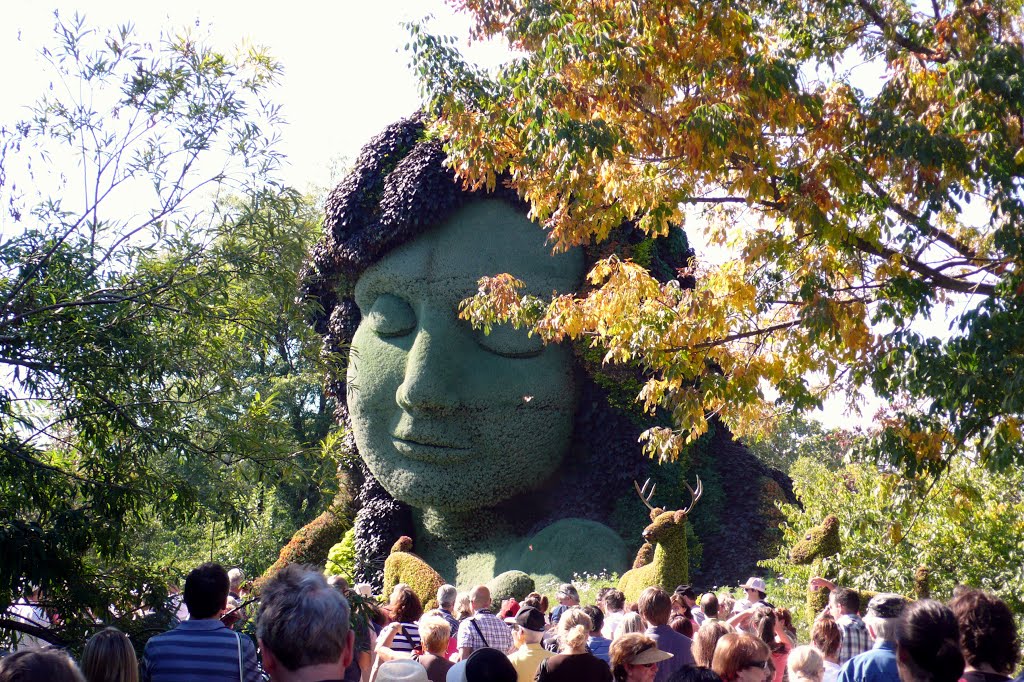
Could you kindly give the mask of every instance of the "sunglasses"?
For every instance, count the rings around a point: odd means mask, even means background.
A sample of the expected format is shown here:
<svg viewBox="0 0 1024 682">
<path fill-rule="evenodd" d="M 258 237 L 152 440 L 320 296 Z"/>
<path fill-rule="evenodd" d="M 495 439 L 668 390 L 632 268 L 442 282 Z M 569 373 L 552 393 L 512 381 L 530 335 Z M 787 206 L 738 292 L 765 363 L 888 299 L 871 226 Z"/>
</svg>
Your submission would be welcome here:
<svg viewBox="0 0 1024 682">
<path fill-rule="evenodd" d="M 754 668 L 758 668 L 766 671 L 768 664 L 768 660 L 763 661 L 757 661 L 751 662 L 742 667 L 743 669 Z"/>
</svg>

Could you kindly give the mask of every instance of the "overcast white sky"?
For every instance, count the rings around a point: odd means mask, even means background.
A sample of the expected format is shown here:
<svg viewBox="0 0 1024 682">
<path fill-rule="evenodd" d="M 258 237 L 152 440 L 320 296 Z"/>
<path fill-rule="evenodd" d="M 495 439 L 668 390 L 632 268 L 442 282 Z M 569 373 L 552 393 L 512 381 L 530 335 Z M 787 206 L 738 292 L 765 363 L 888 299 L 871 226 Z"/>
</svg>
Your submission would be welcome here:
<svg viewBox="0 0 1024 682">
<path fill-rule="evenodd" d="M 267 46 L 286 69 L 276 100 L 282 104 L 287 121 L 283 150 L 290 160 L 285 179 L 299 187 L 328 182 L 330 160 L 345 157 L 353 160 L 362 144 L 386 125 L 416 110 L 420 101 L 404 47 L 408 35 L 400 23 L 433 14 L 437 32 L 465 36 L 468 22 L 440 0 L 342 0 L 330 1 L 290 0 L 275 2 L 228 0 L 182 0 L 169 4 L 121 0 L 82 0 L 56 3 L 36 0 L 4 0 L 0 28 L 0 63 L 5 65 L 4 96 L 0 102 L 0 120 L 9 121 L 18 116 L 18 107 L 32 102 L 47 84 L 42 78 L 38 49 L 51 39 L 55 8 L 69 18 L 77 9 L 92 25 L 105 28 L 132 21 L 143 34 L 157 36 L 160 29 L 188 26 L 208 30 L 218 48 L 228 50 L 245 39 Z M 507 52 L 497 47 L 474 45 L 473 58 L 488 64 L 498 63 Z"/>
</svg>

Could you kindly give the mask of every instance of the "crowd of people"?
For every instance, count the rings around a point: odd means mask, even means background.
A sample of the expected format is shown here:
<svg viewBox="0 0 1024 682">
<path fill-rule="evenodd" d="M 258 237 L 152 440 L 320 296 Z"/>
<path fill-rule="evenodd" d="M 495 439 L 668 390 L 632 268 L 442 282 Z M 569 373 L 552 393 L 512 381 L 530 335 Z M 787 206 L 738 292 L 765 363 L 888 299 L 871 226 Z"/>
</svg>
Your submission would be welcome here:
<svg viewBox="0 0 1024 682">
<path fill-rule="evenodd" d="M 425 612 L 420 599 L 408 585 L 396 585 L 385 605 L 368 598 L 364 588 L 306 567 L 289 565 L 261 587 L 254 638 L 237 630 L 249 617 L 239 598 L 240 577 L 211 562 L 194 569 L 186 579 L 182 599 L 187 618 L 147 642 L 140 662 L 127 635 L 111 627 L 92 635 L 77 662 L 61 650 L 36 645 L 23 647 L 0 660 L 0 682 L 290 682 L 809 682 L 1008 682 L 1020 662 L 1020 644 L 1014 617 L 1005 603 L 982 590 L 959 587 L 947 605 L 930 599 L 912 601 L 893 593 L 874 594 L 861 611 L 860 594 L 817 577 L 811 581 L 814 588 L 829 590 L 828 607 L 814 619 L 808 643 L 799 644 L 789 611 L 770 604 L 763 579 L 751 578 L 743 586 L 745 599 L 710 592 L 700 596 L 686 584 L 670 593 L 657 586 L 649 587 L 631 604 L 618 589 L 603 588 L 595 604 L 583 605 L 573 584 L 561 585 L 554 608 L 538 593 L 494 607 L 486 585 L 461 594 L 449 584 L 436 591 L 437 608 Z"/>
</svg>

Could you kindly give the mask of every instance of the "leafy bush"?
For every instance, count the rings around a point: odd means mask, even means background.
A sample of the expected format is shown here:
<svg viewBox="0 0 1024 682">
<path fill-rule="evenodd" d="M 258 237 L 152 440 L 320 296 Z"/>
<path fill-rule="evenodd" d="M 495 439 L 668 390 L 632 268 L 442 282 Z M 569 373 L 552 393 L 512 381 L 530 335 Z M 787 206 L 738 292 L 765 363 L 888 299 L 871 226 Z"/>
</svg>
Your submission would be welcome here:
<svg viewBox="0 0 1024 682">
<path fill-rule="evenodd" d="M 324 572 L 328 575 L 341 575 L 351 582 L 353 580 L 356 556 L 355 539 L 355 529 L 351 528 L 345 532 L 342 541 L 330 547 Z"/>
<path fill-rule="evenodd" d="M 780 604 L 801 604 L 806 598 L 806 584 L 815 569 L 811 566 L 794 566 L 788 559 L 789 548 L 829 514 L 838 516 L 842 553 L 824 560 L 821 567 L 825 576 L 837 583 L 863 590 L 892 591 L 913 596 L 915 570 L 922 565 L 930 569 L 931 596 L 946 601 L 957 584 L 967 584 L 995 593 L 1009 604 L 1020 622 L 1024 625 L 1024 595 L 1018 590 L 1024 579 L 1024 468 L 1010 467 L 996 475 L 960 457 L 953 460 L 947 472 L 935 479 L 912 478 L 880 470 L 867 463 L 850 463 L 834 471 L 812 458 L 799 458 L 789 470 L 801 505 L 782 505 L 784 544 L 777 557 L 761 563 L 780 574 L 773 597 Z M 794 615 L 807 627 L 802 609 L 794 609 Z"/>
</svg>

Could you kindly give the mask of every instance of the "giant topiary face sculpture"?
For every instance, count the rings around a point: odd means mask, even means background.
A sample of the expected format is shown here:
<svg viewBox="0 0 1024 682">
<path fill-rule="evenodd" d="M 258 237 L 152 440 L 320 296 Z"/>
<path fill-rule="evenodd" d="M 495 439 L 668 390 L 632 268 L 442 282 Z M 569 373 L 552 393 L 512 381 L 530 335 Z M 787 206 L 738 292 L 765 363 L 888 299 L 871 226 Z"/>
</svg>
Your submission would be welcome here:
<svg viewBox="0 0 1024 682">
<path fill-rule="evenodd" d="M 356 524 L 356 579 L 378 582 L 389 547 L 401 534 L 414 537 L 418 553 L 449 580 L 483 582 L 503 571 L 520 569 L 532 575 L 569 579 L 573 571 L 595 572 L 624 568 L 628 559 L 623 540 L 606 525 L 618 498 L 646 468 L 636 439 L 642 429 L 629 415 L 610 405 L 601 351 L 544 344 L 522 331 L 496 327 L 489 336 L 457 318 L 458 302 L 476 292 L 478 277 L 507 271 L 525 282 L 528 292 L 542 297 L 579 290 L 587 265 L 604 254 L 590 247 L 552 255 L 542 228 L 527 219 L 527 207 L 502 177 L 493 191 L 467 191 L 444 165 L 442 144 L 425 136 L 422 117 L 415 116 L 388 127 L 364 148 L 352 171 L 327 198 L 324 238 L 315 248 L 303 276 L 303 295 L 321 306 L 312 321 L 334 363 L 326 385 L 337 401 L 337 418 L 349 428 L 348 450 L 363 463 L 349 469 L 350 480 L 360 486 Z M 660 279 L 672 278 L 691 254 L 680 231 L 655 242 L 624 224 L 613 242 L 599 247 L 644 260 Z M 630 368 L 615 371 L 633 376 Z"/>
<path fill-rule="evenodd" d="M 484 199 L 464 206 L 442 223 L 384 256 L 361 275 L 355 287 L 355 300 L 362 317 L 353 339 L 347 378 L 347 403 L 356 443 L 370 471 L 390 495 L 417 508 L 464 510 L 497 503 L 524 492 L 552 476 L 568 451 L 577 394 L 571 349 L 561 345 L 546 345 L 523 330 L 500 325 L 487 334 L 458 318 L 458 303 L 475 292 L 479 277 L 505 271 L 526 282 L 534 295 L 573 291 L 583 276 L 583 257 L 577 250 L 553 256 L 542 229 L 503 201 Z"/>
</svg>

